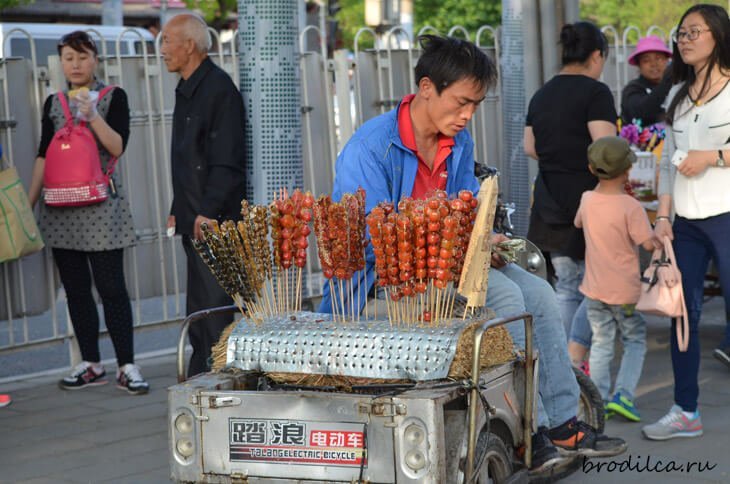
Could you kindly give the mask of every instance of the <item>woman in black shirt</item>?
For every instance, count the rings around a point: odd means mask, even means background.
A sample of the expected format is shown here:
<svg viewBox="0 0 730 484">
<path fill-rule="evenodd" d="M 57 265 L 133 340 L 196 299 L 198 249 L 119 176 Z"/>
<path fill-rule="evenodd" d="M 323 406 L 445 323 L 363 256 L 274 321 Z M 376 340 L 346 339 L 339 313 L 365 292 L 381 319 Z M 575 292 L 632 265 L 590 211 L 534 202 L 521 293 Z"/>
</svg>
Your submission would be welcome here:
<svg viewBox="0 0 730 484">
<path fill-rule="evenodd" d="M 551 258 L 557 280 L 555 286 L 566 331 L 569 331 L 574 315 L 583 298 L 578 288 L 583 278 L 585 245 L 582 231 L 574 227 L 573 223 L 582 193 L 595 187 L 597 180 L 588 170 L 587 149 L 592 140 L 616 134 L 615 122 L 617 118 L 613 97 L 608 86 L 599 81 L 608 51 L 608 41 L 596 26 L 587 21 L 563 26 L 560 36 L 562 51 L 562 70 L 535 93 L 529 105 L 524 136 L 524 148 L 528 156 L 538 160 L 539 170 L 535 185 L 528 237 Z M 590 344 L 590 329 L 586 319 L 581 327 L 588 328 L 588 341 L 579 341 L 584 348 Z"/>
</svg>

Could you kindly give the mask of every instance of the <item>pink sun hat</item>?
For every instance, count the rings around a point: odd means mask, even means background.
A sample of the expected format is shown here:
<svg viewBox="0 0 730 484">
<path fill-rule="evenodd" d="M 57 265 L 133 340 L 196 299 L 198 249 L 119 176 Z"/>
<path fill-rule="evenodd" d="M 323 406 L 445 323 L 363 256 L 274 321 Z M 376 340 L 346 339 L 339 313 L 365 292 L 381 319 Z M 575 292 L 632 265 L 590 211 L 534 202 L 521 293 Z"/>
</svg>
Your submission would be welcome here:
<svg viewBox="0 0 730 484">
<path fill-rule="evenodd" d="M 637 44 L 636 48 L 628 58 L 628 63 L 631 65 L 638 66 L 638 56 L 647 52 L 657 52 L 665 54 L 670 58 L 672 55 L 672 51 L 668 48 L 660 37 L 653 35 L 641 38 Z"/>
</svg>

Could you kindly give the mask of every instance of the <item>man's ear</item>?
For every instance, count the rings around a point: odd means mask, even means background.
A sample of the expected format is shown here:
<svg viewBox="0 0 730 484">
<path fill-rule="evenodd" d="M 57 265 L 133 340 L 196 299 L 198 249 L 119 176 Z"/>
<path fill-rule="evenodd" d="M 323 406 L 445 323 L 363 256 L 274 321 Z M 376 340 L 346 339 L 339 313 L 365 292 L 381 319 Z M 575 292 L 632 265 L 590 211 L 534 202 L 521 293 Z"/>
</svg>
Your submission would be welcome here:
<svg viewBox="0 0 730 484">
<path fill-rule="evenodd" d="M 436 94 L 435 87 L 432 81 L 427 77 L 422 77 L 418 84 L 419 90 L 419 94 L 422 98 L 427 99 Z"/>
<path fill-rule="evenodd" d="M 185 40 L 185 51 L 189 58 L 190 57 L 196 52 L 197 48 L 193 39 L 189 38 Z"/>
<path fill-rule="evenodd" d="M 589 162 L 588 167 L 590 172 L 595 176 L 597 176 L 596 173 L 596 172 L 592 165 Z"/>
</svg>

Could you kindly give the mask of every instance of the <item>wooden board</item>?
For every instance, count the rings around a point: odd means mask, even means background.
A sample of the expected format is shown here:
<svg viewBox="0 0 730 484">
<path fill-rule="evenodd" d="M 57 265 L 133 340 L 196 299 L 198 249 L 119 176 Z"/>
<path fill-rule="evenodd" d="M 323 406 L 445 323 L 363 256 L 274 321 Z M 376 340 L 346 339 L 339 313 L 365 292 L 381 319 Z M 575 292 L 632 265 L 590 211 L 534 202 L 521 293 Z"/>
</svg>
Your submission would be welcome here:
<svg viewBox="0 0 730 484">
<path fill-rule="evenodd" d="M 468 247 L 458 289 L 458 293 L 467 300 L 467 308 L 484 306 L 486 298 L 488 281 L 488 274 L 491 258 L 491 248 L 489 241 L 493 226 L 496 208 L 498 189 L 498 183 L 496 175 L 485 179 L 482 183 L 477 197 L 479 201 L 477 216 Z"/>
</svg>

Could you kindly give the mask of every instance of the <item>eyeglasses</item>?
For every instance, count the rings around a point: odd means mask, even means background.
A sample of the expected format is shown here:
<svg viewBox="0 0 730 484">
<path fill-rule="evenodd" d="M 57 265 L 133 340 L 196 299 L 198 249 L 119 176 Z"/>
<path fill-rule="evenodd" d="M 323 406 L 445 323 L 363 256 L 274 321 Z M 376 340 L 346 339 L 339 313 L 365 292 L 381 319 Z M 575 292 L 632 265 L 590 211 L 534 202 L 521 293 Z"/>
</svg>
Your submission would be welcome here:
<svg viewBox="0 0 730 484">
<path fill-rule="evenodd" d="M 710 31 L 710 29 L 702 29 L 694 27 L 686 31 L 679 31 L 672 34 L 672 39 L 675 43 L 679 43 L 683 39 L 690 41 L 694 41 L 698 39 L 701 33 Z"/>
</svg>

